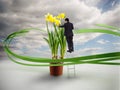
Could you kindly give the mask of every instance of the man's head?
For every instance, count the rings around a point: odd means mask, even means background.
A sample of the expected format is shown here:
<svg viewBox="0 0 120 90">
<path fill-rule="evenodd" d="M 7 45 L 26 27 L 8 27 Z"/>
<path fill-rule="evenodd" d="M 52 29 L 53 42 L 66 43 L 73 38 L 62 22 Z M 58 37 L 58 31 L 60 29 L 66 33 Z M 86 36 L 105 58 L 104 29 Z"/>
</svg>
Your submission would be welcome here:
<svg viewBox="0 0 120 90">
<path fill-rule="evenodd" d="M 68 22 L 69 22 L 69 18 L 65 18 L 65 21 Z"/>
</svg>

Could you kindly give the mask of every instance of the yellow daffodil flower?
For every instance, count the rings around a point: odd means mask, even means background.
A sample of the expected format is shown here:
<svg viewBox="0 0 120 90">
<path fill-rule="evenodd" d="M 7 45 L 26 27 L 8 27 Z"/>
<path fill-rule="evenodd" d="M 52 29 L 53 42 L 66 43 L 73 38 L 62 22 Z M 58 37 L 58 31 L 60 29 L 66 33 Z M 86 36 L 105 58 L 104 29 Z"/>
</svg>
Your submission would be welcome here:
<svg viewBox="0 0 120 90">
<path fill-rule="evenodd" d="M 53 22 L 53 15 L 52 15 L 48 13 L 49 14 L 45 15 L 45 17 L 46 21 L 51 22 Z"/>
<path fill-rule="evenodd" d="M 62 13 L 57 16 L 52 17 L 54 16 L 53 15 L 48 13 L 49 14 L 45 15 L 45 18 L 47 22 L 49 22 L 53 23 L 57 26 L 58 26 L 62 23 L 61 22 L 60 20 L 64 18 L 65 18 L 65 14 L 63 13 Z"/>
<path fill-rule="evenodd" d="M 52 17 L 50 20 L 51 23 L 54 23 L 56 19 L 56 17 Z"/>
<path fill-rule="evenodd" d="M 61 21 L 57 19 L 55 21 L 55 25 L 59 26 L 61 23 Z"/>
<path fill-rule="evenodd" d="M 60 19 L 64 19 L 65 17 L 65 13 L 62 13 L 58 15 L 57 18 Z"/>
</svg>

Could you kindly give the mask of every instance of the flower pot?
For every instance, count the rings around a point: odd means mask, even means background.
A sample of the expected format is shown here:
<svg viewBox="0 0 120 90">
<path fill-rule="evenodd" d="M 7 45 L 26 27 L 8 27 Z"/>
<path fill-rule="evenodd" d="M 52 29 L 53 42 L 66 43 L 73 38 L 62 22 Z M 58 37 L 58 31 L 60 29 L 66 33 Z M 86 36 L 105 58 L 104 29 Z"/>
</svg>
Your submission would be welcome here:
<svg viewBox="0 0 120 90">
<path fill-rule="evenodd" d="M 50 75 L 55 76 L 59 76 L 63 74 L 63 66 L 50 66 Z"/>
</svg>

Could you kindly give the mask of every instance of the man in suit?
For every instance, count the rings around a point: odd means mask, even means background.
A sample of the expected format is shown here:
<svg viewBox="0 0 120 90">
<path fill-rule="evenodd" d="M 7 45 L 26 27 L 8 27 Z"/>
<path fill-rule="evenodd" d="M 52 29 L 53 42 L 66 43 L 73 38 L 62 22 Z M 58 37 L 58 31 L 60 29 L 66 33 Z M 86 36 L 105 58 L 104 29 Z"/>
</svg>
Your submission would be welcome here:
<svg viewBox="0 0 120 90">
<path fill-rule="evenodd" d="M 72 31 L 74 28 L 73 24 L 70 22 L 69 23 L 69 18 L 65 18 L 65 22 L 67 23 L 63 23 L 65 24 L 60 26 L 60 27 L 64 27 L 64 31 L 65 29 L 64 34 L 65 36 L 67 41 L 68 47 L 68 48 L 67 52 L 71 52 L 70 53 L 74 51 L 73 42 L 73 31 Z"/>
</svg>

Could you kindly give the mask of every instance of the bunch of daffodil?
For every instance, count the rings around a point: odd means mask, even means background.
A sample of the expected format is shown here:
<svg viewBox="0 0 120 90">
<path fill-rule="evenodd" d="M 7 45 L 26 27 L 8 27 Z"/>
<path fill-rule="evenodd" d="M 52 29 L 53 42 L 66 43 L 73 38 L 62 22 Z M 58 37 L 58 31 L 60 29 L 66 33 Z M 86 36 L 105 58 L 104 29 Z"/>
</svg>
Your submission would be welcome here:
<svg viewBox="0 0 120 90">
<path fill-rule="evenodd" d="M 58 59 L 58 50 L 60 47 L 60 56 L 61 54 L 60 58 L 63 59 L 65 54 L 66 46 L 66 40 L 64 34 L 64 29 L 59 27 L 60 23 L 61 25 L 61 20 L 65 18 L 65 14 L 63 13 L 60 14 L 56 16 L 52 16 L 54 15 L 47 13 L 49 14 L 45 15 L 46 24 L 47 28 L 48 38 L 44 38 L 48 44 L 51 50 L 53 60 L 54 59 Z M 49 25 L 47 24 L 52 23 L 54 28 L 54 32 L 53 30 L 49 30 Z"/>
<path fill-rule="evenodd" d="M 62 13 L 57 16 L 52 16 L 54 15 L 47 13 L 49 14 L 45 15 L 45 18 L 47 22 L 49 22 L 53 23 L 58 26 L 61 24 L 61 19 L 64 19 L 65 18 L 65 14 L 63 13 Z"/>
</svg>

